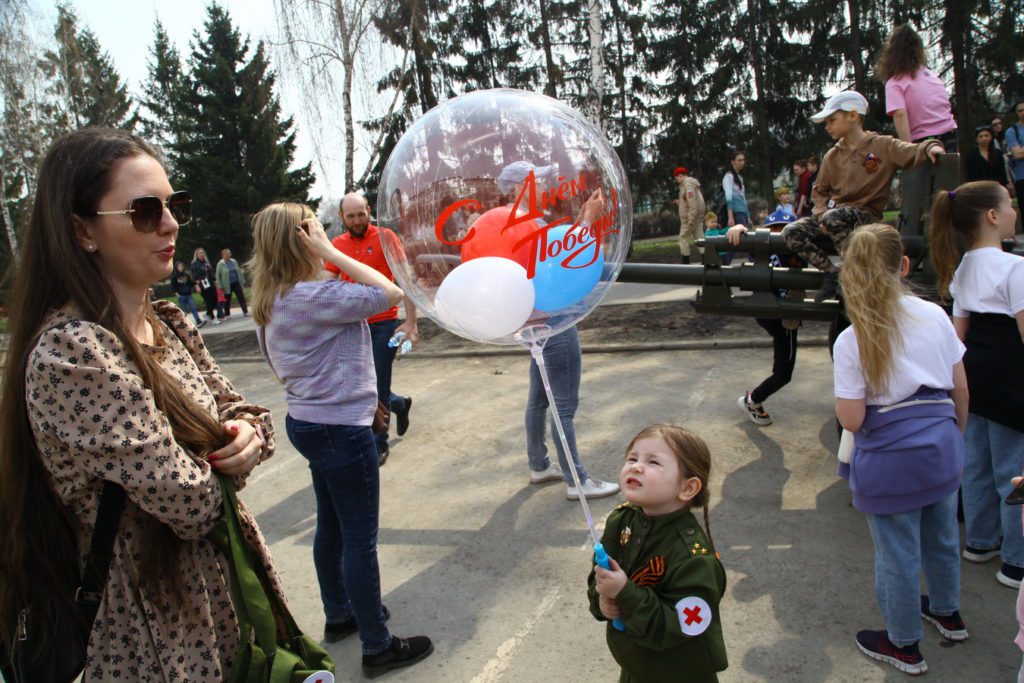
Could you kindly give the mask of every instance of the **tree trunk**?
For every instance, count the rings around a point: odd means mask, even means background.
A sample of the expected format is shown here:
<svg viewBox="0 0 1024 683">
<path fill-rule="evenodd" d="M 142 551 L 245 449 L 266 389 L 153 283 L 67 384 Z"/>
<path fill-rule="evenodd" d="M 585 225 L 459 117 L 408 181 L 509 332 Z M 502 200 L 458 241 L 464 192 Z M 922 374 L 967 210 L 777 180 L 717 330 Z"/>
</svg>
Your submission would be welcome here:
<svg viewBox="0 0 1024 683">
<path fill-rule="evenodd" d="M 553 98 L 557 98 L 558 71 L 553 59 L 551 39 L 549 29 L 549 22 L 550 20 L 548 11 L 547 0 L 539 0 L 540 16 L 541 22 L 540 31 L 545 64 L 545 69 L 547 80 L 544 90 L 544 94 Z"/>
<path fill-rule="evenodd" d="M 965 150 L 969 140 L 966 133 L 969 129 L 967 123 L 972 120 L 971 103 L 971 90 L 967 64 L 967 49 L 966 38 L 970 23 L 970 12 L 969 3 L 962 0 L 950 0 L 946 5 L 946 13 L 942 26 L 951 53 L 953 66 L 955 108 L 959 131 L 960 143 Z"/>
<path fill-rule="evenodd" d="M 0 217 L 3 221 L 13 260 L 16 265 L 19 263 L 20 255 L 16 231 L 8 204 L 6 192 L 6 186 L 7 170 L 6 159 L 0 156 Z"/>
<path fill-rule="evenodd" d="M 351 55 L 345 53 L 343 65 L 344 75 L 343 79 L 342 98 L 344 121 L 345 154 L 344 167 L 344 184 L 346 193 L 356 190 L 353 184 L 354 178 L 354 124 L 352 110 L 352 84 L 355 76 L 354 71 L 354 61 Z"/>
<path fill-rule="evenodd" d="M 620 157 L 628 175 L 631 168 L 629 162 L 630 144 L 628 128 L 626 86 L 624 61 L 625 57 L 623 27 L 623 19 L 618 0 L 610 0 L 616 29 L 616 65 L 614 77 L 618 91 L 617 96 L 619 108 L 620 130 L 621 139 L 620 148 Z"/>
<path fill-rule="evenodd" d="M 748 6 L 748 43 L 754 75 L 755 98 L 754 103 L 754 109 L 755 121 L 761 143 L 761 159 L 759 165 L 762 170 L 762 191 L 767 197 L 772 197 L 774 175 L 771 150 L 771 143 L 765 99 L 765 92 L 762 56 L 763 43 L 759 38 L 757 29 L 762 19 L 760 3 L 755 0 L 751 0 Z"/>
<path fill-rule="evenodd" d="M 602 115 L 602 104 L 604 92 L 604 68 L 601 17 L 601 5 L 599 0 L 588 0 L 589 17 L 588 28 L 591 72 L 588 87 L 587 101 L 590 119 L 596 125 L 603 130 Z"/>
<path fill-rule="evenodd" d="M 861 32 L 861 13 L 860 0 L 847 0 L 847 5 L 850 23 L 850 52 L 849 59 L 853 66 L 854 74 L 855 89 L 863 95 L 867 95 L 867 79 L 862 48 L 863 42 Z"/>
</svg>

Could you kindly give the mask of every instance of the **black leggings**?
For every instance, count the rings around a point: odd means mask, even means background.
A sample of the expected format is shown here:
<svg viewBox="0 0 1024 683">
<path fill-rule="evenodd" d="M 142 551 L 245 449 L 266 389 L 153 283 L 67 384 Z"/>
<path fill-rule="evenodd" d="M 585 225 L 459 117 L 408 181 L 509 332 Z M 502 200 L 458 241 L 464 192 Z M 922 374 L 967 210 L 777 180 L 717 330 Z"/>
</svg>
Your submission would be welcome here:
<svg viewBox="0 0 1024 683">
<path fill-rule="evenodd" d="M 789 330 L 784 327 L 781 319 L 764 319 L 758 318 L 755 322 L 773 337 L 773 361 L 772 374 L 750 393 L 750 401 L 755 404 L 761 403 L 791 381 L 796 360 L 797 348 L 797 329 Z"/>
</svg>

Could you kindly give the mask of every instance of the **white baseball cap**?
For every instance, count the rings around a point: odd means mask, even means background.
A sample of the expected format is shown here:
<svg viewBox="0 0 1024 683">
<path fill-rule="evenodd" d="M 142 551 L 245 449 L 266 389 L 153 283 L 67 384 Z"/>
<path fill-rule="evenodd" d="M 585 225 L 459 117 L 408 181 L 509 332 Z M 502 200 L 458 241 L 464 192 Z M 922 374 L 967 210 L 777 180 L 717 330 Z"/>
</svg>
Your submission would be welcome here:
<svg viewBox="0 0 1024 683">
<path fill-rule="evenodd" d="M 511 193 L 515 184 L 522 183 L 532 171 L 537 179 L 550 177 L 553 173 L 555 169 L 554 165 L 539 167 L 525 161 L 516 161 L 504 167 L 496 180 L 500 192 L 505 193 Z"/>
<path fill-rule="evenodd" d="M 820 123 L 837 111 L 857 112 L 863 116 L 867 114 L 868 108 L 868 102 L 860 93 L 851 90 L 839 93 L 829 98 L 821 111 L 811 117 L 811 120 L 816 123 Z"/>
</svg>

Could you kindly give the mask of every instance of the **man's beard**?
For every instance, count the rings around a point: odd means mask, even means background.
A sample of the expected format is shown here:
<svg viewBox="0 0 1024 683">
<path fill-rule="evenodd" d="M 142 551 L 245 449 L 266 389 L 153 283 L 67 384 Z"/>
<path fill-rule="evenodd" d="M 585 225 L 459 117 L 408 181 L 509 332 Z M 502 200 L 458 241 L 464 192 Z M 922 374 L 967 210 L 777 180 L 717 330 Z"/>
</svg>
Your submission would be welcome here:
<svg viewBox="0 0 1024 683">
<path fill-rule="evenodd" d="M 366 224 L 359 226 L 350 226 L 346 229 L 353 235 L 360 238 L 364 236 L 369 226 Z"/>
</svg>

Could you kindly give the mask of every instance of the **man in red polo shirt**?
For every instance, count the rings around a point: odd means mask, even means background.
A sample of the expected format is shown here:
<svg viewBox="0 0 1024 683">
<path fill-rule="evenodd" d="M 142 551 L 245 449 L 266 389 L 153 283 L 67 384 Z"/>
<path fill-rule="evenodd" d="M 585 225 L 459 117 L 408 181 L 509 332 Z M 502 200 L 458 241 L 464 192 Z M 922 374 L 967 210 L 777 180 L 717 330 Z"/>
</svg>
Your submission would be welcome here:
<svg viewBox="0 0 1024 683">
<path fill-rule="evenodd" d="M 416 307 L 407 295 L 404 301 L 407 320 L 400 324 L 397 307 L 393 307 L 382 313 L 368 318 L 377 383 L 378 398 L 387 403 L 397 419 L 397 434 L 402 437 L 408 428 L 412 399 L 394 394 L 391 390 L 392 368 L 397 349 L 388 346 L 388 342 L 396 333 L 403 332 L 414 344 L 418 339 Z M 339 208 L 339 214 L 346 231 L 331 242 L 339 251 L 377 270 L 393 281 L 394 277 L 385 257 L 381 244 L 382 239 L 388 240 L 390 245 L 401 251 L 401 245 L 397 237 L 391 230 L 370 224 L 370 209 L 365 197 L 357 193 L 349 193 L 343 199 Z M 388 431 L 375 435 L 380 466 L 384 464 L 389 454 Z M 324 265 L 326 270 L 342 279 L 349 280 L 336 266 L 328 262 Z"/>
</svg>

